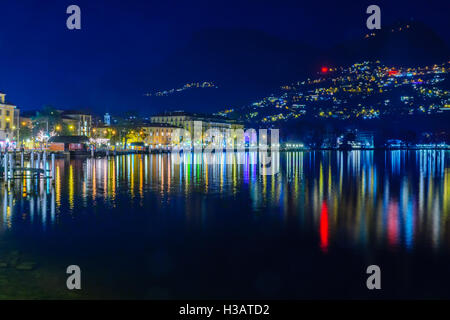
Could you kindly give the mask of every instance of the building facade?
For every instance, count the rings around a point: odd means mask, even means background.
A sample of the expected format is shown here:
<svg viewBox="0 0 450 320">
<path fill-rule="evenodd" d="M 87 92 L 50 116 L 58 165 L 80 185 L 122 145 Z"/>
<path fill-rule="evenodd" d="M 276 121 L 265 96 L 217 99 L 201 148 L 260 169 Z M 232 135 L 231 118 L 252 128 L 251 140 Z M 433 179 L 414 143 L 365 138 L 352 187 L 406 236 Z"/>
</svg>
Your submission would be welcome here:
<svg viewBox="0 0 450 320">
<path fill-rule="evenodd" d="M 70 131 L 73 131 L 74 135 L 90 137 L 92 132 L 92 115 L 86 113 L 75 111 L 65 111 L 62 115 L 62 122 L 69 126 Z"/>
<path fill-rule="evenodd" d="M 150 120 L 153 123 L 166 124 L 178 128 L 182 128 L 188 131 L 190 135 L 192 144 L 205 146 L 212 142 L 213 136 L 208 133 L 210 129 L 217 130 L 222 134 L 224 146 L 228 143 L 231 143 L 226 138 L 232 130 L 244 129 L 243 125 L 221 117 L 202 115 L 179 111 L 175 112 L 170 112 L 157 115 L 151 117 Z M 202 128 L 196 132 L 195 127 Z"/>
<path fill-rule="evenodd" d="M 6 101 L 6 94 L 0 92 L 0 144 L 4 145 L 8 145 L 11 143 L 15 142 L 18 128 L 19 128 L 19 109 L 16 108 L 16 106 L 11 104 Z"/>
<path fill-rule="evenodd" d="M 145 137 L 144 141 L 147 146 L 151 149 L 167 149 L 171 147 L 177 141 L 173 141 L 174 137 L 173 136 L 175 130 L 181 128 L 179 127 L 165 123 L 151 123 L 145 125 L 141 127 Z"/>
</svg>

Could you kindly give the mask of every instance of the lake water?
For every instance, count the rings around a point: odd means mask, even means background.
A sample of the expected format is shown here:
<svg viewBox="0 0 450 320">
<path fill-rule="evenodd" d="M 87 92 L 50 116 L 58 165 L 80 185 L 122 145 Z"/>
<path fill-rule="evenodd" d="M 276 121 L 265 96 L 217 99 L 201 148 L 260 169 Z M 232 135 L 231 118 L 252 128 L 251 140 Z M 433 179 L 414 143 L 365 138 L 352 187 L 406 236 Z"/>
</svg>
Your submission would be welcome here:
<svg viewBox="0 0 450 320">
<path fill-rule="evenodd" d="M 187 299 L 248 298 L 253 299 L 376 298 L 450 298 L 450 151 L 312 151 L 308 152 L 285 152 L 274 154 L 280 165 L 278 175 L 261 175 L 257 164 L 251 164 L 256 154 L 246 152 L 244 164 L 208 163 L 201 154 L 190 155 L 190 163 L 177 164 L 169 154 L 132 155 L 93 159 L 56 160 L 55 182 L 18 179 L 13 185 L 0 187 L 0 259 L 9 265 L 0 268 L 0 298 L 106 298 Z M 73 264 L 81 266 L 82 291 L 69 291 L 66 287 L 66 267 Z M 366 288 L 366 268 L 373 264 L 380 266 L 382 290 L 370 291 Z M 34 270 L 17 270 L 17 266 L 24 262 L 36 263 Z"/>
</svg>

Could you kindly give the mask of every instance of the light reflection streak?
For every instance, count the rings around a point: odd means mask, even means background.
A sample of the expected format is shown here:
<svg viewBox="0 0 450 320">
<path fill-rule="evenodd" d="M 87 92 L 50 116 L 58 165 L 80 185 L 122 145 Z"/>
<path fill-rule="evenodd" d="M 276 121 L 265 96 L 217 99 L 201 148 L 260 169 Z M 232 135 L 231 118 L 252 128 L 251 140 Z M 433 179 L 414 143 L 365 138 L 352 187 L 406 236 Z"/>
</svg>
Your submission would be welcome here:
<svg viewBox="0 0 450 320">
<path fill-rule="evenodd" d="M 9 187 L 3 185 L 2 230 L 14 228 L 17 223 L 35 223 L 40 225 L 44 233 L 47 225 L 61 223 L 59 216 L 70 214 L 76 215 L 79 208 L 100 205 L 107 207 L 116 207 L 119 195 L 130 197 L 133 203 L 135 187 L 138 195 L 137 207 L 142 206 L 148 196 L 162 200 L 154 204 L 161 208 L 174 198 L 191 220 L 197 218 L 196 212 L 201 212 L 202 224 L 207 223 L 209 215 L 216 214 L 205 202 L 206 195 L 216 195 L 225 201 L 233 201 L 242 197 L 249 202 L 249 208 L 255 212 L 267 214 L 278 214 L 284 224 L 298 223 L 301 228 L 309 229 L 312 224 L 319 235 L 321 252 L 329 252 L 335 244 L 337 234 L 346 233 L 353 244 L 363 247 L 373 245 L 394 248 L 403 247 L 410 251 L 417 245 L 427 243 L 436 249 L 448 244 L 449 232 L 447 227 L 450 207 L 450 153 L 445 151 L 428 151 L 394 151 L 378 154 L 373 151 L 332 152 L 328 151 L 306 152 L 292 152 L 276 155 L 275 160 L 280 163 L 280 173 L 272 176 L 260 175 L 266 168 L 258 168 L 256 152 L 233 155 L 218 153 L 211 158 L 201 154 L 183 154 L 181 163 L 175 162 L 171 155 L 161 154 L 116 156 L 109 159 L 57 160 L 54 185 L 47 179 L 38 182 L 26 176 L 16 185 Z M 197 203 L 193 200 L 197 194 L 204 198 Z"/>
</svg>

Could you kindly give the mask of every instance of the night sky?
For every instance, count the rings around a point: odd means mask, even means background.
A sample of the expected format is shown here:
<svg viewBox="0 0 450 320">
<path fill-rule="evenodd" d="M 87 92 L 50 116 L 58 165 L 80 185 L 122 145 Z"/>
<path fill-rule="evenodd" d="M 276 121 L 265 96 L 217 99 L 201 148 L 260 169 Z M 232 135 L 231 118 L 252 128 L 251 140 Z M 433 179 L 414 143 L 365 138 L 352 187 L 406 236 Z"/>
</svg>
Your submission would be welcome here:
<svg viewBox="0 0 450 320">
<path fill-rule="evenodd" d="M 316 46 L 325 47 L 360 36 L 366 32 L 365 23 L 368 15 L 364 13 L 368 5 L 375 4 L 381 6 L 382 26 L 399 21 L 413 19 L 424 22 L 449 43 L 450 39 L 448 15 L 450 11 L 449 1 L 322 1 L 224 1 L 179 1 L 57 0 L 1 0 L 0 8 L 0 90 L 7 93 L 10 101 L 14 103 L 21 109 L 36 109 L 46 105 L 64 108 L 87 108 L 100 113 L 107 111 L 116 112 L 126 109 L 136 109 L 146 113 L 157 112 L 157 106 L 133 105 L 134 97 L 138 92 L 130 89 L 130 78 L 145 73 L 162 62 L 170 53 L 186 44 L 194 32 L 207 28 L 249 28 L 263 31 L 278 37 L 310 43 Z M 82 30 L 74 31 L 66 29 L 66 8 L 72 4 L 80 5 L 82 15 Z"/>
</svg>

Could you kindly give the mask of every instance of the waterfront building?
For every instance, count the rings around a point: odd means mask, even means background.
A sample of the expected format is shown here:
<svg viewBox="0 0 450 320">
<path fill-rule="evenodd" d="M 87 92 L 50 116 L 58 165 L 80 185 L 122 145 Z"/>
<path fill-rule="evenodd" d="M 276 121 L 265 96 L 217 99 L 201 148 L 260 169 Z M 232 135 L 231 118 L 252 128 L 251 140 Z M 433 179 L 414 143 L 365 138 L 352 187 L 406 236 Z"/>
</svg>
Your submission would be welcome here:
<svg viewBox="0 0 450 320">
<path fill-rule="evenodd" d="M 338 135 L 334 132 L 326 132 L 323 136 L 323 141 L 321 147 L 326 149 L 329 148 L 337 148 L 338 146 Z"/>
<path fill-rule="evenodd" d="M 168 112 L 156 115 L 151 117 L 150 120 L 153 123 L 165 124 L 180 128 L 183 128 L 189 132 L 193 140 L 192 143 L 204 146 L 212 142 L 212 136 L 207 134 L 209 129 L 214 129 L 219 131 L 223 136 L 224 145 L 230 143 L 230 141 L 226 141 L 227 134 L 232 130 L 244 129 L 243 125 L 235 121 L 217 116 L 203 115 L 192 113 L 188 113 L 181 111 L 177 111 L 173 112 Z M 195 125 L 201 126 L 201 136 L 194 137 L 195 132 L 194 131 Z"/>
<path fill-rule="evenodd" d="M 0 144 L 3 148 L 3 146 L 15 143 L 17 132 L 19 117 L 19 109 L 14 105 L 6 101 L 6 94 L 0 92 Z"/>
<path fill-rule="evenodd" d="M 85 136 L 52 136 L 48 141 L 48 146 L 50 151 L 87 151 L 89 147 L 89 139 Z"/>
<path fill-rule="evenodd" d="M 86 112 L 78 111 L 64 111 L 61 115 L 62 121 L 69 127 L 69 131 L 74 133 L 75 135 L 84 136 L 90 137 L 92 132 L 91 133 L 92 127 L 92 115 Z"/>
<path fill-rule="evenodd" d="M 355 142 L 357 147 L 362 148 L 374 148 L 374 132 L 366 131 L 358 131 L 356 135 L 356 137 Z"/>
<path fill-rule="evenodd" d="M 339 148 L 345 148 L 347 147 L 357 149 L 369 149 L 374 148 L 374 133 L 369 131 L 349 130 L 341 136 L 337 138 L 337 144 Z"/>
<path fill-rule="evenodd" d="M 173 141 L 173 136 L 174 130 L 181 128 L 181 127 L 173 125 L 166 123 L 152 123 L 146 124 L 141 127 L 143 133 L 144 139 L 145 144 L 149 146 L 149 148 L 154 149 L 167 149 L 178 141 Z"/>
</svg>

